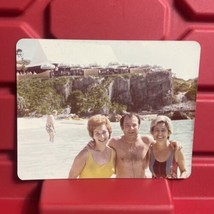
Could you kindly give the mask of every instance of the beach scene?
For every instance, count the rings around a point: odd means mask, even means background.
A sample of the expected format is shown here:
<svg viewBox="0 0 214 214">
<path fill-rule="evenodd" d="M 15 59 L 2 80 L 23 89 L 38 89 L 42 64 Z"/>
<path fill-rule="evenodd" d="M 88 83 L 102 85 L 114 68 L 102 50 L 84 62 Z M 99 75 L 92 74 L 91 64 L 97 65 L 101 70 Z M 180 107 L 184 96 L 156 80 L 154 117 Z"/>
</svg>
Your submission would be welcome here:
<svg viewBox="0 0 214 214">
<path fill-rule="evenodd" d="M 112 126 L 112 137 L 124 135 L 119 122 L 121 117 L 128 112 L 134 112 L 140 116 L 141 124 L 139 130 L 140 135 L 150 134 L 150 121 L 160 115 L 168 116 L 172 120 L 173 130 L 170 140 L 176 141 L 182 148 L 187 170 L 187 177 L 191 175 L 192 152 L 194 135 L 194 125 L 200 50 L 199 45 L 194 42 L 132 41 L 111 41 L 65 40 L 22 39 L 17 44 L 16 52 L 17 62 L 17 133 L 18 177 L 23 180 L 46 179 L 67 179 L 75 157 L 88 143 L 91 139 L 87 129 L 87 121 L 92 115 L 101 114 L 109 118 Z M 46 127 L 47 117 L 54 111 L 58 113 L 54 117 L 55 134 L 54 140 L 50 140 Z M 150 171 L 146 168 L 146 178 L 152 178 Z"/>
<path fill-rule="evenodd" d="M 35 179 L 53 179 L 60 178 L 58 179 L 68 178 L 69 171 L 72 165 L 74 157 L 79 153 L 82 148 L 84 148 L 91 139 L 88 134 L 87 127 L 87 119 L 79 120 L 68 120 L 64 119 L 60 120 L 56 120 L 56 134 L 54 143 L 49 142 L 48 134 L 45 129 L 46 119 L 45 117 L 42 118 L 18 118 L 18 153 L 19 155 L 18 174 L 20 178 L 30 180 Z M 188 176 L 191 174 L 191 168 L 193 139 L 194 121 L 192 120 L 180 120 L 176 121 L 173 121 L 174 133 L 171 137 L 172 140 L 176 140 L 181 146 L 184 153 Z M 142 121 L 139 133 L 142 134 L 149 134 L 150 121 Z M 118 121 L 112 124 L 113 129 L 112 136 L 118 136 L 123 134 Z M 151 174 L 148 169 L 146 172 L 147 177 L 151 179 Z"/>
</svg>

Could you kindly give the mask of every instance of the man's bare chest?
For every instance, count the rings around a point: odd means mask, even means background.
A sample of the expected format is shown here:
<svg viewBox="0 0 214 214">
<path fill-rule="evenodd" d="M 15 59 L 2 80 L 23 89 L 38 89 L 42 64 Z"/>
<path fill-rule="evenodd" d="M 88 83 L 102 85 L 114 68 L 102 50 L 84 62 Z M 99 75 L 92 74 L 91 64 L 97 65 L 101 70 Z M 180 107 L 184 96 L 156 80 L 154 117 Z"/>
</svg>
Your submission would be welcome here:
<svg viewBox="0 0 214 214">
<path fill-rule="evenodd" d="M 143 161 L 147 154 L 148 150 L 147 146 L 141 144 L 141 145 L 123 145 L 117 148 L 117 157 L 118 161 L 129 162 L 133 162 Z"/>
</svg>

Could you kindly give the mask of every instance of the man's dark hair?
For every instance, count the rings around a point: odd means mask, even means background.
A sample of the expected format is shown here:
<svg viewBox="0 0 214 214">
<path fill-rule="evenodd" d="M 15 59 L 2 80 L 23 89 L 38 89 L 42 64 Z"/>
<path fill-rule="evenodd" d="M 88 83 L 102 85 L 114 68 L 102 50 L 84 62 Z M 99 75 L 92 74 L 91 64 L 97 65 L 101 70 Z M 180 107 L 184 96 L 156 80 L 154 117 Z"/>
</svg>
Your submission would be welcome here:
<svg viewBox="0 0 214 214">
<path fill-rule="evenodd" d="M 138 125 L 140 126 L 141 122 L 140 116 L 138 114 L 134 113 L 127 113 L 123 115 L 120 120 L 120 127 L 123 128 L 123 124 L 126 117 L 132 118 L 133 116 L 137 117 L 138 121 Z"/>
</svg>

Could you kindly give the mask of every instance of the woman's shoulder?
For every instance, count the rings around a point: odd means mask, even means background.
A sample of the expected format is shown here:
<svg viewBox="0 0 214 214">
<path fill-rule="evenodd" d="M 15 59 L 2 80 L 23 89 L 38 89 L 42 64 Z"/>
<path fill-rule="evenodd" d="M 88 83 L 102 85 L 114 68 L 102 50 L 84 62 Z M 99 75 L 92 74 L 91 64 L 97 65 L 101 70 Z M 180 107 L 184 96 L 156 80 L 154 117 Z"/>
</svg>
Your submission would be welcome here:
<svg viewBox="0 0 214 214">
<path fill-rule="evenodd" d="M 77 156 L 77 158 L 86 159 L 88 158 L 90 151 L 90 149 L 88 148 L 83 148 L 79 153 Z"/>
<path fill-rule="evenodd" d="M 115 160 L 116 156 L 116 151 L 112 148 L 107 146 L 108 150 L 109 148 L 111 158 L 114 160 Z"/>
<path fill-rule="evenodd" d="M 112 148 L 108 146 L 107 145 L 107 149 L 113 154 L 116 154 L 115 150 Z"/>
<path fill-rule="evenodd" d="M 183 153 L 182 148 L 180 148 L 175 150 L 174 151 L 174 152 L 176 159 L 180 159 L 178 158 L 183 157 Z"/>
</svg>

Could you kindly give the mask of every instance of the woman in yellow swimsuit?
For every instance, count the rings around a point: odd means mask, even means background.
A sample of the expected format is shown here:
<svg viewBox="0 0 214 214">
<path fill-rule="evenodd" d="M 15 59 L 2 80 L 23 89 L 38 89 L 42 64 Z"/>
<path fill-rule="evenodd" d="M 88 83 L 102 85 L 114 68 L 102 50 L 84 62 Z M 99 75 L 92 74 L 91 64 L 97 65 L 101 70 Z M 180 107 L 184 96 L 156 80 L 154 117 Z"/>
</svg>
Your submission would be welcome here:
<svg viewBox="0 0 214 214">
<path fill-rule="evenodd" d="M 89 134 L 92 138 L 95 143 L 95 148 L 90 148 L 86 147 L 82 150 L 80 152 L 75 158 L 72 165 L 71 170 L 70 168 L 69 178 L 109 178 L 114 176 L 115 172 L 115 157 L 116 155 L 114 150 L 107 146 L 107 142 L 109 141 L 112 131 L 112 127 L 108 118 L 102 115 L 96 115 L 91 117 L 88 121 L 88 130 Z"/>
</svg>

